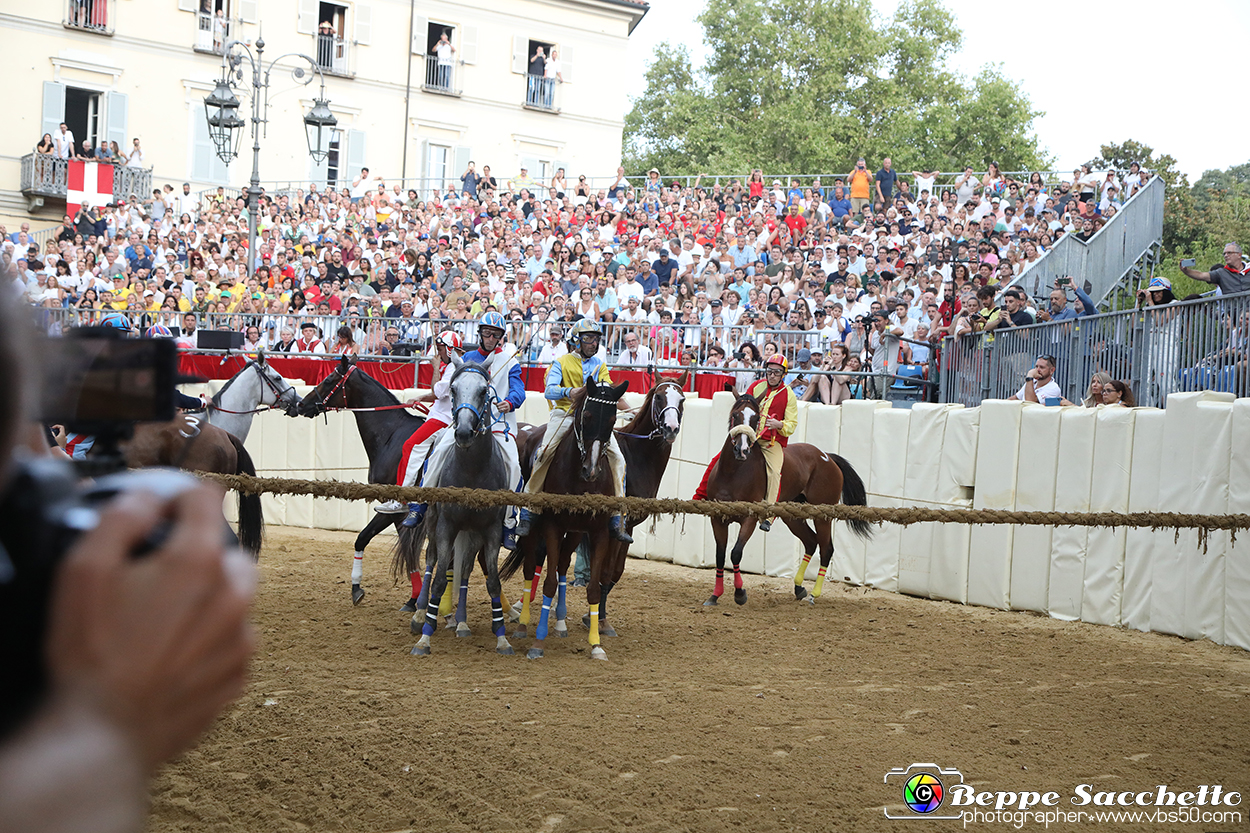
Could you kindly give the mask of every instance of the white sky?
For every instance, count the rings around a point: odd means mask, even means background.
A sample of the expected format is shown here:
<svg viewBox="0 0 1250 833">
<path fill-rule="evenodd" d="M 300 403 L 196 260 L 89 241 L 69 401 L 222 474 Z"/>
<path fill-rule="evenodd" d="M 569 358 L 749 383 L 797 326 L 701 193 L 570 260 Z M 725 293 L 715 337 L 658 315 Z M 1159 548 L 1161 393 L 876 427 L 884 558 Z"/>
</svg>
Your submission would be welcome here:
<svg viewBox="0 0 1250 833">
<path fill-rule="evenodd" d="M 1001 64 L 1003 75 L 1016 81 L 1035 107 L 1047 114 L 1034 122 L 1041 145 L 1050 152 L 1060 170 L 1069 169 L 1096 155 L 1100 144 L 1133 139 L 1174 156 L 1192 183 L 1206 169 L 1221 169 L 1250 161 L 1250 103 L 1246 95 L 1250 80 L 1245 51 L 1250 31 L 1250 0 L 1198 0 L 1170 4 L 1155 0 L 1041 0 L 1035 3 L 988 3 L 983 0 L 946 0 L 965 36 L 954 69 L 970 76 L 985 64 Z M 662 41 L 688 44 L 698 64 L 705 53 L 701 28 L 695 19 L 705 6 L 704 0 L 651 0 L 651 8 L 630 37 L 628 66 L 642 66 Z M 636 97 L 645 90 L 645 77 L 640 72 L 627 74 L 627 96 Z M 879 13 L 891 16 L 898 0 L 872 0 Z M 1076 64 L 1089 70 L 1082 75 L 1064 67 L 1073 65 L 1071 55 L 1083 56 Z M 969 160 L 979 168 L 985 160 Z M 1059 59 L 1045 59 L 1050 54 L 1065 56 Z"/>
</svg>

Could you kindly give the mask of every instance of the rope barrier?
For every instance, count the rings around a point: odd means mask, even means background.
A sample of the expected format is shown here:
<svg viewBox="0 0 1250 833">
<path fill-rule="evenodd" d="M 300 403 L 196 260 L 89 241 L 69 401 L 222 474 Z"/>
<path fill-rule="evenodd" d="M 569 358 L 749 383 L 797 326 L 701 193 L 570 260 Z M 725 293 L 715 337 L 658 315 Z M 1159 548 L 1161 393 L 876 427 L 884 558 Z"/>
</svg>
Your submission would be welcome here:
<svg viewBox="0 0 1250 833">
<path fill-rule="evenodd" d="M 730 520 L 747 516 L 802 520 L 841 520 L 907 526 L 918 523 L 1002 524 L 1023 525 L 1173 529 L 1179 542 L 1180 529 L 1197 529 L 1199 545 L 1206 551 L 1208 536 L 1214 531 L 1228 531 L 1234 544 L 1238 530 L 1250 529 L 1250 514 L 1210 515 L 1163 512 L 1073 512 L 972 509 L 940 509 L 921 507 L 876 507 L 785 502 L 773 504 L 743 501 L 699 501 L 665 498 L 618 497 L 607 495 L 568 495 L 447 487 L 404 487 L 336 481 L 312 481 L 197 472 L 200 477 L 247 494 L 285 494 L 349 500 L 458 503 L 475 508 L 516 505 L 534 509 L 604 514 L 665 515 L 694 514 Z"/>
</svg>

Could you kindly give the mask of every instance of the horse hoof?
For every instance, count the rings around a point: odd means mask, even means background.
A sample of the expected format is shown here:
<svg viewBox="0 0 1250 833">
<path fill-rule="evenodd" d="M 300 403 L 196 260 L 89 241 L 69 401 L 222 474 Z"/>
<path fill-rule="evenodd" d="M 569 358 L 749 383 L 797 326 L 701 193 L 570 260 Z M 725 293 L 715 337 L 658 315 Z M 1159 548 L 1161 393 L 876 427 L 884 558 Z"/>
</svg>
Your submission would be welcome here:
<svg viewBox="0 0 1250 833">
<path fill-rule="evenodd" d="M 527 659 L 534 659 L 543 658 L 544 654 L 544 650 L 541 648 L 533 647 L 528 650 Z"/>
<path fill-rule="evenodd" d="M 450 615 L 446 617 L 445 622 L 444 629 L 454 629 L 458 626 L 454 620 L 454 617 Z"/>
<path fill-rule="evenodd" d="M 553 630 L 555 635 L 560 638 L 566 638 L 570 635 L 566 625 L 563 620 L 559 620 L 556 624 Z"/>
<path fill-rule="evenodd" d="M 814 606 L 816 602 L 816 596 L 812 595 L 807 597 L 807 602 L 810 606 Z"/>
<path fill-rule="evenodd" d="M 706 601 L 705 601 L 703 606 L 716 606 L 719 604 L 718 600 L 719 596 L 713 595 Z"/>
<path fill-rule="evenodd" d="M 618 634 L 607 621 L 601 622 L 600 629 L 600 635 L 604 637 L 616 637 Z"/>
<path fill-rule="evenodd" d="M 351 589 L 352 605 L 357 605 L 362 601 L 365 596 L 365 593 L 359 584 L 353 584 Z"/>
<path fill-rule="evenodd" d="M 410 620 L 410 632 L 414 635 L 420 636 L 422 633 L 422 622 L 418 621 L 418 617 L 414 614 Z"/>
<path fill-rule="evenodd" d="M 417 599 L 414 597 L 408 600 L 399 610 L 401 612 L 415 613 L 417 606 Z"/>
<path fill-rule="evenodd" d="M 417 645 L 411 650 L 411 655 L 416 656 L 428 656 L 432 653 L 430 647 Z"/>
<path fill-rule="evenodd" d="M 515 651 L 509 644 L 509 646 L 497 648 L 496 650 L 497 654 L 509 656 L 515 655 Z"/>
<path fill-rule="evenodd" d="M 519 628 L 514 631 L 513 638 L 519 639 L 523 639 L 527 638 L 527 629 L 523 628 Z"/>
<path fill-rule="evenodd" d="M 461 622 L 456 627 L 456 636 L 459 638 L 471 636 L 471 630 L 467 624 L 468 623 Z"/>
<path fill-rule="evenodd" d="M 808 594 L 805 588 L 800 585 L 796 585 L 794 589 L 795 596 L 796 600 L 802 600 L 809 595 Z"/>
<path fill-rule="evenodd" d="M 592 647 L 591 656 L 592 659 L 605 661 L 608 659 L 605 649 L 597 645 Z"/>
<path fill-rule="evenodd" d="M 739 605 L 745 605 L 747 602 L 747 591 L 743 588 L 736 588 L 734 594 L 734 601 Z"/>
</svg>

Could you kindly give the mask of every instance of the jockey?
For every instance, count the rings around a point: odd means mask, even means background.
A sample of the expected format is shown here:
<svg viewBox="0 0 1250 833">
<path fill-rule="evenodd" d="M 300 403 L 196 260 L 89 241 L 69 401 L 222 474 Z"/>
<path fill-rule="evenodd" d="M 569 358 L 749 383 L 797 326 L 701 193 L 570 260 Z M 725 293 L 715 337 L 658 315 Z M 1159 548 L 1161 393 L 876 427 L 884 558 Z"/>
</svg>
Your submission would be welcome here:
<svg viewBox="0 0 1250 833">
<path fill-rule="evenodd" d="M 405 443 L 401 455 L 396 481 L 400 486 L 411 487 L 418 482 L 424 460 L 435 442 L 438 433 L 450 423 L 452 408 L 450 390 L 450 380 L 455 371 L 455 367 L 451 359 L 453 351 L 460 351 L 463 347 L 459 333 L 448 330 L 438 334 L 434 342 L 439 360 L 431 393 L 425 397 L 434 399 L 425 421 Z M 406 526 L 417 526 L 424 512 L 424 504 L 409 503 L 407 514 L 402 523 Z M 401 512 L 404 508 L 396 501 L 387 501 L 376 507 L 376 511 L 386 513 Z"/>
<path fill-rule="evenodd" d="M 572 326 L 572 335 L 576 341 L 575 351 L 567 353 L 556 360 L 547 372 L 545 397 L 553 404 L 542 445 L 537 452 L 531 476 L 525 487 L 525 493 L 532 494 L 542 490 L 551 458 L 560 441 L 572 427 L 571 415 L 573 406 L 570 397 L 574 390 L 583 386 L 585 378 L 595 378 L 600 384 L 613 385 L 606 362 L 597 355 L 603 332 L 598 322 L 588 319 L 581 319 Z M 616 497 L 625 497 L 625 461 L 614 434 L 610 438 L 606 451 Z M 632 543 L 632 538 L 626 530 L 623 516 L 617 514 L 611 518 L 610 531 L 611 537 L 621 542 Z M 522 508 L 516 532 L 521 537 L 530 531 L 533 516 L 540 512 Z M 618 403 L 618 410 L 627 408 L 623 401 Z"/>
<path fill-rule="evenodd" d="M 770 504 L 778 501 L 784 457 L 784 450 L 797 426 L 797 398 L 791 388 L 784 382 L 788 366 L 785 356 L 775 353 L 765 361 L 765 380 L 754 383 L 747 392 L 760 402 L 761 418 L 761 429 L 755 441 L 763 454 L 766 470 L 766 485 L 765 502 Z M 706 499 L 707 479 L 719 458 L 718 454 L 709 464 L 693 499 L 697 500 Z M 771 519 L 766 518 L 759 521 L 758 528 L 766 533 L 771 527 Z"/>
<path fill-rule="evenodd" d="M 501 312 L 491 311 L 483 315 L 478 326 L 479 346 L 463 355 L 464 362 L 474 362 L 484 365 L 487 369 L 499 416 L 492 426 L 492 436 L 502 452 L 507 465 L 508 481 L 517 490 L 521 485 L 521 470 L 516 442 L 517 430 L 516 410 L 525 402 L 525 390 L 516 347 L 503 344 L 506 324 Z M 450 432 L 445 432 L 436 443 L 427 463 L 423 481 L 434 484 L 455 441 Z M 504 535 L 504 548 L 514 549 L 516 542 L 514 529 L 507 524 L 510 518 L 505 520 Z M 418 516 L 424 515 L 424 505 L 419 505 Z"/>
<path fill-rule="evenodd" d="M 193 397 L 175 389 L 174 394 L 176 408 L 183 411 L 203 411 L 206 407 L 203 397 Z M 166 325 L 155 324 L 144 330 L 144 336 L 149 339 L 162 338 L 173 338 L 172 332 Z"/>
</svg>

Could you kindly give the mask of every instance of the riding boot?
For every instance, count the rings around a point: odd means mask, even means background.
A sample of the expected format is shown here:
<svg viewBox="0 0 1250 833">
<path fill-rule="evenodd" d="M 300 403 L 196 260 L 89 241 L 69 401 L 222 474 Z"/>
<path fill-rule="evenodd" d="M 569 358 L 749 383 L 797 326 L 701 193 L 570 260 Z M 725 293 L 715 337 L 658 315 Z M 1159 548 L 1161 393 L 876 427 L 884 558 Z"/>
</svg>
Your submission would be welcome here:
<svg viewBox="0 0 1250 833">
<path fill-rule="evenodd" d="M 427 503 L 408 503 L 408 512 L 400 525 L 406 528 L 414 528 L 422 523 L 427 509 Z"/>
<path fill-rule="evenodd" d="M 523 537 L 529 534 L 532 529 L 533 519 L 538 513 L 523 507 L 519 511 L 517 523 L 514 532 L 517 538 Z"/>
<path fill-rule="evenodd" d="M 762 519 L 758 522 L 757 526 L 760 531 L 767 533 L 771 528 L 772 523 L 771 519 Z"/>
<path fill-rule="evenodd" d="M 517 527 L 509 527 L 506 519 L 503 524 L 503 528 L 502 547 L 509 550 L 514 550 L 518 543 L 518 538 Z"/>
<path fill-rule="evenodd" d="M 610 524 L 610 535 L 614 540 L 625 543 L 633 543 L 633 539 L 626 529 L 624 516 L 620 515 L 616 515 L 612 517 Z"/>
</svg>

